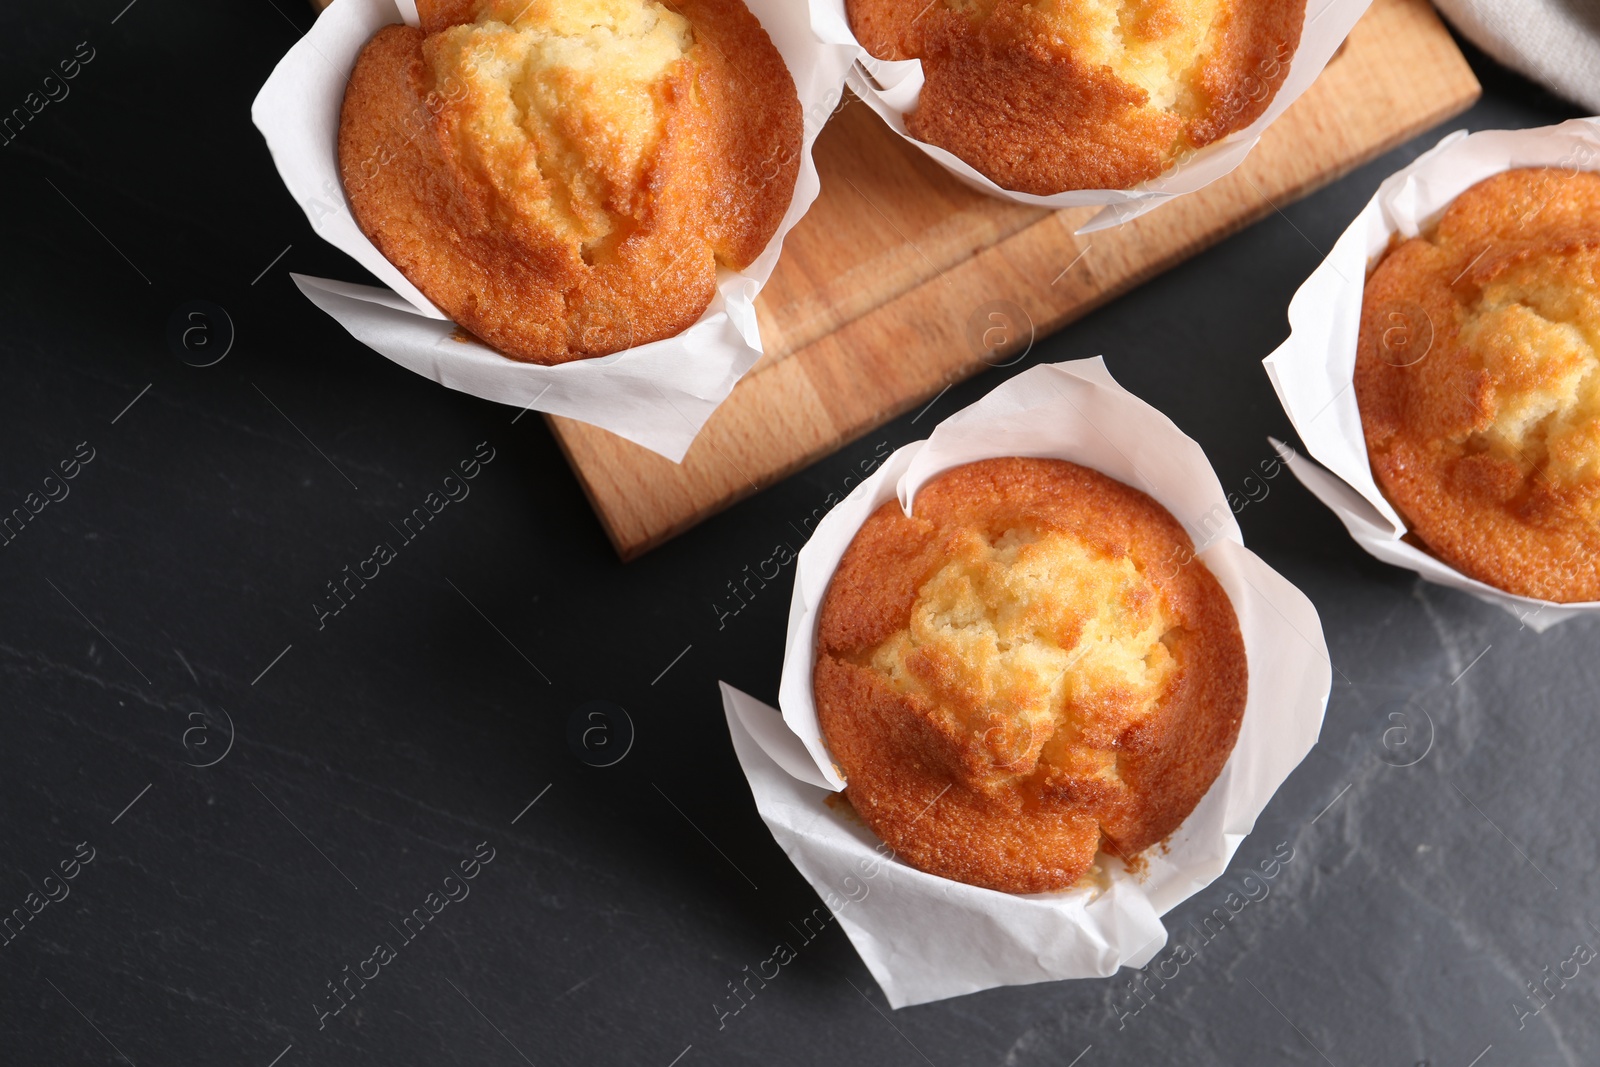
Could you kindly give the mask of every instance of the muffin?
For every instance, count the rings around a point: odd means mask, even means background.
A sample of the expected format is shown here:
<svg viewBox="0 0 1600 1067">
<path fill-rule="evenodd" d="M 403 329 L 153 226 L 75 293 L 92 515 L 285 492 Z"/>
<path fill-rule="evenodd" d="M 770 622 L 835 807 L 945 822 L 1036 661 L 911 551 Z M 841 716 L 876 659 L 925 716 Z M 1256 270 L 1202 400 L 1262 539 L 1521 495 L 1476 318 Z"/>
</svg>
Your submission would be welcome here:
<svg viewBox="0 0 1600 1067">
<path fill-rule="evenodd" d="M 1560 602 L 1600 600 L 1600 175 L 1551 169 L 1522 169 L 1503 172 L 1464 191 L 1430 231 L 1392 247 L 1366 281 L 1354 381 L 1372 471 L 1379 487 L 1407 524 L 1413 542 L 1462 573 L 1513 594 Z"/>
<path fill-rule="evenodd" d="M 1177 830 L 1219 774 L 1237 738 L 1246 699 L 1246 654 L 1232 604 L 1174 517 L 1147 495 L 1090 469 L 1059 460 L 1002 458 L 959 466 L 920 488 L 910 518 L 891 500 L 867 519 L 842 558 L 821 607 L 813 685 L 819 720 L 855 811 L 904 861 L 929 873 L 996 890 L 1026 894 L 1073 887 L 1103 850 L 1136 867 L 1139 853 Z"/>
<path fill-rule="evenodd" d="M 355 220 L 386 258 L 457 324 L 513 359 L 550 364 L 606 354 L 675 335 L 699 319 L 714 295 L 719 266 L 742 270 L 764 250 L 789 207 L 800 162 L 802 117 L 793 79 L 765 31 L 739 0 L 418 0 L 422 27 L 386 26 L 365 46 L 349 79 L 338 135 L 341 176 Z"/>
<path fill-rule="evenodd" d="M 845 0 L 856 39 L 875 57 L 886 60 L 921 59 L 925 80 L 918 107 L 904 119 L 911 136 L 950 151 L 1006 190 L 1042 195 L 1077 189 L 1124 189 L 1160 175 L 1184 155 L 1251 124 L 1264 111 L 1283 82 L 1300 38 L 1306 0 L 928 0 Z"/>
</svg>

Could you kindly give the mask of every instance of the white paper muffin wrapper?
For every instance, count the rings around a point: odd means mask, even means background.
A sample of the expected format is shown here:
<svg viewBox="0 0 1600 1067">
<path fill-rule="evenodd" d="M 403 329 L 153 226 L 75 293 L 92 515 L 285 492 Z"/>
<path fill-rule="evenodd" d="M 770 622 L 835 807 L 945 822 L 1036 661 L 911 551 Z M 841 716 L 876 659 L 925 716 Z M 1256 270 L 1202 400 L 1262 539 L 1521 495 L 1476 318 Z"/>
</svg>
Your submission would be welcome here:
<svg viewBox="0 0 1600 1067">
<path fill-rule="evenodd" d="M 337 156 L 338 121 L 349 73 L 366 42 L 385 24 L 418 22 L 414 0 L 336 0 L 275 68 L 252 105 L 253 120 L 265 138 L 284 183 L 321 237 L 348 254 L 384 283 L 387 289 L 295 275 L 300 290 L 366 345 L 403 366 L 452 388 L 481 398 L 568 417 L 602 427 L 678 463 L 709 416 L 763 353 L 752 302 L 777 262 L 783 238 L 814 201 L 821 187 L 810 151 L 817 134 L 838 103 L 854 50 L 818 40 L 804 10 L 788 0 L 746 0 L 789 67 L 805 117 L 802 152 L 793 201 L 764 252 L 745 271 L 720 270 L 717 293 L 701 318 L 683 334 L 599 358 L 548 366 L 516 362 L 475 341 L 458 339 L 453 324 L 375 248 L 355 223 L 342 188 Z"/>
<path fill-rule="evenodd" d="M 895 1008 L 1004 985 L 1111 975 L 1122 965 L 1142 966 L 1166 943 L 1162 914 L 1218 878 L 1272 795 L 1317 740 L 1332 675 L 1317 611 L 1304 595 L 1246 548 L 1223 491 L 1200 447 L 1158 411 L 1118 386 L 1097 358 L 1031 368 L 940 424 L 927 440 L 902 447 L 825 517 L 798 556 L 778 711 L 724 684 L 724 705 L 736 752 L 762 817 L 780 845 L 832 911 Z M 863 824 L 824 802 L 842 783 L 821 735 L 811 689 L 818 607 L 840 559 L 865 519 L 884 502 L 896 499 L 909 510 L 918 487 L 947 469 L 986 457 L 1053 457 L 1091 467 L 1150 494 L 1182 522 L 1234 605 L 1248 655 L 1249 690 L 1239 738 L 1217 781 L 1166 845 L 1146 851 L 1147 871 L 1136 877 L 1109 859 L 1101 886 L 1025 896 L 991 891 L 921 872 L 901 862 Z"/>
<path fill-rule="evenodd" d="M 1392 234 L 1408 239 L 1432 224 L 1457 196 L 1476 183 L 1503 171 L 1524 167 L 1557 167 L 1569 170 L 1600 170 L 1600 119 L 1589 118 L 1537 129 L 1454 134 L 1384 181 L 1323 262 L 1297 292 L 1290 305 L 1291 336 L 1264 361 L 1266 371 L 1305 448 L 1323 467 L 1297 455 L 1288 461 L 1297 478 L 1339 517 L 1355 541 L 1377 559 L 1415 571 L 1426 580 L 1464 591 L 1510 611 L 1537 632 L 1572 616 L 1600 612 L 1600 602 L 1558 604 L 1512 594 L 1471 578 L 1403 540 L 1407 526 L 1375 484 L 1370 467 L 1353 380 L 1367 270 L 1387 248 Z"/>
<path fill-rule="evenodd" d="M 1308 0 L 1300 44 L 1292 57 L 1289 73 L 1265 111 L 1251 125 L 1199 150 L 1164 174 L 1129 189 L 1075 190 L 1044 196 L 1005 190 L 948 150 L 917 140 L 907 132 L 904 116 L 916 110 L 924 82 L 921 60 L 890 62 L 872 58 L 851 31 L 845 0 L 809 0 L 813 28 L 822 40 L 852 48 L 857 62 L 849 74 L 848 86 L 896 132 L 967 185 L 987 194 L 1018 203 L 1055 209 L 1100 205 L 1104 208 L 1076 232 L 1089 233 L 1115 226 L 1148 212 L 1173 197 L 1198 190 L 1233 171 L 1257 143 L 1265 129 L 1315 81 L 1372 0 Z"/>
</svg>

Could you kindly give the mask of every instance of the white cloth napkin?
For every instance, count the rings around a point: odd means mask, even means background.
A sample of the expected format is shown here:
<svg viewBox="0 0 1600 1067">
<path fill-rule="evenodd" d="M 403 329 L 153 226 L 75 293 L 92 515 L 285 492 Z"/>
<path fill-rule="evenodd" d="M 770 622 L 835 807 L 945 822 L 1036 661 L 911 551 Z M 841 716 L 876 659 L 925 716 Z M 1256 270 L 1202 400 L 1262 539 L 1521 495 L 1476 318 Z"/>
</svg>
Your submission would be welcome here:
<svg viewBox="0 0 1600 1067">
<path fill-rule="evenodd" d="M 1435 0 L 1440 11 L 1468 39 L 1503 64 L 1543 84 L 1557 94 L 1577 102 L 1593 112 L 1600 112 L 1600 0 Z"/>
</svg>

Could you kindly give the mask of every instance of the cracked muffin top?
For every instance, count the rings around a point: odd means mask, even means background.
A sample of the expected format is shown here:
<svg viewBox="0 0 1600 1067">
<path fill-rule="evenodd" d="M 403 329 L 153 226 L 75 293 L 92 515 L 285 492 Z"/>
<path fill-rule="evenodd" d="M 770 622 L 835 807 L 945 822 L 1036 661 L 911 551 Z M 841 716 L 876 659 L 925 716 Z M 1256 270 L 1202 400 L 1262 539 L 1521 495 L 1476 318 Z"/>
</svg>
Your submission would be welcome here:
<svg viewBox="0 0 1600 1067">
<path fill-rule="evenodd" d="M 1124 189 L 1160 175 L 1184 156 L 1256 121 L 1281 86 L 1300 40 L 1305 0 L 849 0 L 846 7 L 856 39 L 877 59 L 920 59 L 926 79 L 917 109 L 906 116 L 907 129 L 915 138 L 947 149 L 1005 189 L 1043 196 L 1073 189 Z"/>
<path fill-rule="evenodd" d="M 1519 169 L 1498 174 L 1466 190 L 1448 207 L 1432 230 L 1392 247 L 1366 283 L 1354 383 L 1374 478 L 1421 546 L 1462 573 L 1515 594 L 1562 602 L 1600 600 L 1600 174 L 1550 169 Z"/>
<path fill-rule="evenodd" d="M 835 571 L 820 613 L 814 692 L 824 737 L 847 782 L 846 796 L 862 819 L 907 862 L 925 871 L 984 887 L 1019 893 L 1069 888 L 1089 869 L 1101 849 L 1134 865 L 1140 852 L 1176 830 L 1218 775 L 1237 737 L 1246 698 L 1246 654 L 1231 602 L 1172 515 L 1145 494 L 1087 468 L 1058 460 L 1005 458 L 957 467 L 922 487 L 909 517 L 891 500 L 864 523 Z"/>
<path fill-rule="evenodd" d="M 420 0 L 421 27 L 387 26 L 366 45 L 352 73 L 341 113 L 339 147 L 342 178 L 357 223 L 387 259 L 455 322 L 511 358 L 547 364 L 600 355 L 675 335 L 699 319 L 714 295 L 718 266 L 741 269 L 762 253 L 792 200 L 801 146 L 801 110 L 791 75 L 762 27 L 739 0 Z"/>
</svg>

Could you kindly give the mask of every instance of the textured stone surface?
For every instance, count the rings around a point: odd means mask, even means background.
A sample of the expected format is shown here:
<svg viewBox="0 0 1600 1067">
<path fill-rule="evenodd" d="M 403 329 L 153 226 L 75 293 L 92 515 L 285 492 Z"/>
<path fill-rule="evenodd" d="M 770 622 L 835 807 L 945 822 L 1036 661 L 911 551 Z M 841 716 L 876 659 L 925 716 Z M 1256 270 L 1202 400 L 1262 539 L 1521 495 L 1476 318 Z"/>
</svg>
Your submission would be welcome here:
<svg viewBox="0 0 1600 1067">
<path fill-rule="evenodd" d="M 18 105 L 86 38 L 95 59 L 5 147 L 0 511 L 20 505 L 85 440 L 95 456 L 0 552 L 0 910 L 21 907 L 82 841 L 95 856 L 0 952 L 0 1046 L 8 1063 L 370 1064 L 968 1063 L 1471 1064 L 1540 1064 L 1593 1062 L 1600 1039 L 1600 961 L 1585 967 L 1518 1029 L 1525 984 L 1596 944 L 1596 625 L 1568 622 L 1540 638 L 1503 613 L 1370 561 L 1287 475 L 1239 515 L 1250 544 L 1309 593 L 1322 613 L 1337 674 L 1323 739 L 1276 798 L 1225 878 L 1170 915 L 1173 940 L 1195 953 L 1143 1008 L 1121 979 L 1008 989 L 892 1013 L 836 926 L 816 938 L 736 1015 L 728 992 L 819 904 L 757 819 L 726 738 L 715 680 L 775 699 L 791 567 L 728 616 L 730 582 L 760 568 L 859 468 L 999 382 L 997 370 L 743 504 L 628 567 L 618 564 L 541 422 L 431 385 L 362 348 L 294 292 L 286 271 L 353 277 L 353 265 L 315 238 L 278 183 L 246 111 L 257 85 L 311 17 L 300 4 L 176 5 L 116 0 L 0 14 L 0 106 Z M 1285 334 L 1288 298 L 1383 176 L 1437 139 L 1432 134 L 1253 228 L 1037 347 L 1034 359 L 1106 355 L 1114 374 L 1200 439 L 1232 490 L 1289 430 L 1258 363 Z M 167 349 L 168 317 L 192 298 L 224 306 L 238 330 L 232 351 L 213 367 L 186 366 Z M 1490 91 L 1463 123 L 1474 128 L 1542 124 L 1570 112 L 1480 63 Z M 408 544 L 392 529 L 486 439 L 495 458 Z M 485 840 L 495 856 L 408 944 L 396 929 Z M 321 630 L 314 604 L 383 540 L 398 552 Z M 388 941 L 395 955 L 341 1014 L 318 1021 L 329 983 Z M 1209 940 L 1203 922 L 1281 843 L 1294 858 Z M 626 707 L 636 736 L 615 765 L 589 728 L 593 700 Z"/>
</svg>

